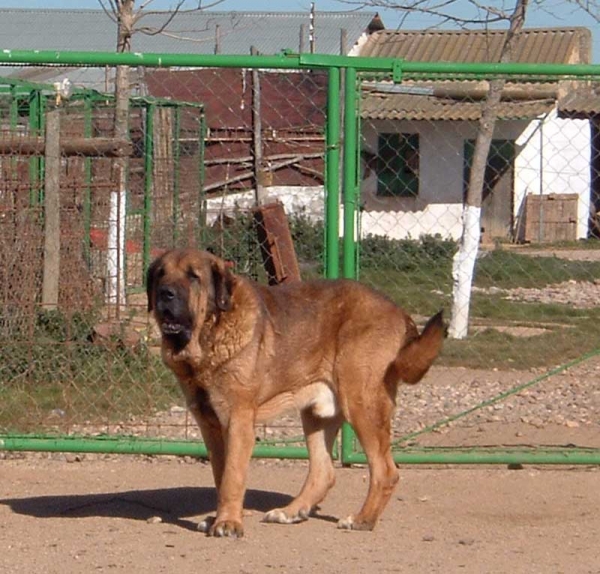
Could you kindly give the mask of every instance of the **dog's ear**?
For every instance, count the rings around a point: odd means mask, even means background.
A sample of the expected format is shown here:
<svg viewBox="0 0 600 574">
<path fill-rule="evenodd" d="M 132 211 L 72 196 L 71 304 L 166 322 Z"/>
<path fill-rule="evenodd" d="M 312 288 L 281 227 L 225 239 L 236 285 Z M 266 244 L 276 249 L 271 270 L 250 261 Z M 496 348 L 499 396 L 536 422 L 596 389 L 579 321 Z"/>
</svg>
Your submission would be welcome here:
<svg viewBox="0 0 600 574">
<path fill-rule="evenodd" d="M 229 311 L 232 305 L 231 300 L 234 279 L 232 274 L 226 266 L 224 261 L 217 260 L 212 263 L 212 276 L 214 291 L 214 301 L 215 307 L 221 311 Z"/>
<path fill-rule="evenodd" d="M 154 288 L 157 280 L 158 272 L 161 266 L 161 262 L 162 258 L 158 257 L 160 258 L 155 259 L 149 267 L 146 274 L 146 288 L 148 308 L 148 312 L 153 311 L 154 305 Z"/>
</svg>

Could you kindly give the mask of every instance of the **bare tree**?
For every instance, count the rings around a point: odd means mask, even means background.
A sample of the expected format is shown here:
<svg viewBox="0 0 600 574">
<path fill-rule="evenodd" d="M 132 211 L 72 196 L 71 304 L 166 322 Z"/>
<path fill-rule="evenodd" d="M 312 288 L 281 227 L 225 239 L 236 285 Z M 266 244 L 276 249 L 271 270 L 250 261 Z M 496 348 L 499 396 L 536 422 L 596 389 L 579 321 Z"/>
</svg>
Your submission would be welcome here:
<svg viewBox="0 0 600 574">
<path fill-rule="evenodd" d="M 463 212 L 463 230 L 459 249 L 454 257 L 453 268 L 453 304 L 449 335 L 454 338 L 463 338 L 467 336 L 472 282 L 481 233 L 481 210 L 486 168 L 497 117 L 497 112 L 505 82 L 505 79 L 497 79 L 490 82 L 489 92 L 481 113 Z M 500 63 L 509 62 L 519 33 L 523 27 L 529 0 L 517 0 L 509 19 L 509 28 L 501 50 Z"/>
<path fill-rule="evenodd" d="M 107 16 L 115 23 L 117 30 L 116 52 L 121 53 L 130 53 L 132 40 L 135 33 L 150 35 L 168 34 L 168 28 L 178 14 L 195 12 L 218 5 L 223 0 L 216 0 L 208 4 L 203 4 L 201 0 L 193 2 L 186 0 L 177 0 L 169 11 L 160 12 L 148 10 L 154 0 L 141 0 L 136 9 L 136 0 L 97 0 Z M 123 156 L 114 160 L 118 183 L 118 190 L 111 195 L 111 212 L 109 226 L 109 249 L 107 274 L 108 294 L 108 302 L 116 306 L 118 316 L 120 306 L 125 303 L 124 263 L 125 201 L 129 168 L 128 158 Z M 128 66 L 116 66 L 115 85 L 115 109 L 113 129 L 113 136 L 122 141 L 129 140 L 130 94 L 131 90 L 130 79 L 130 70 Z M 147 26 L 142 24 L 143 17 L 151 14 L 164 16 L 159 26 Z"/>
</svg>

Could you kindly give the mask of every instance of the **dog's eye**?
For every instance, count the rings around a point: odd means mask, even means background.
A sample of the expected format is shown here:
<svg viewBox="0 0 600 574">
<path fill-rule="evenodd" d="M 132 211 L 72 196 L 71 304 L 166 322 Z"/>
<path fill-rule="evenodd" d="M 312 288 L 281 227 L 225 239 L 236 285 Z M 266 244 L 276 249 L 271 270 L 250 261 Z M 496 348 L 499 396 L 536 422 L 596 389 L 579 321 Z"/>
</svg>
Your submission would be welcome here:
<svg viewBox="0 0 600 574">
<path fill-rule="evenodd" d="M 200 275 L 193 269 L 191 268 L 187 270 L 187 277 L 192 281 L 200 281 Z"/>
</svg>

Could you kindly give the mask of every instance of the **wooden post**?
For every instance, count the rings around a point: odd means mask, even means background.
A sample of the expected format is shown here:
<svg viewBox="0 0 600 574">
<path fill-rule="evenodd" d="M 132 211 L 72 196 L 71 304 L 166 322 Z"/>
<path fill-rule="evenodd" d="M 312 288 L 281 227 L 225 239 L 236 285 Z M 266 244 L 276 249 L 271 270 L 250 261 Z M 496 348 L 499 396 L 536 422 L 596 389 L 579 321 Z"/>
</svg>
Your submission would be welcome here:
<svg viewBox="0 0 600 574">
<path fill-rule="evenodd" d="M 261 101 L 261 97 L 260 78 L 258 69 L 254 68 L 252 71 L 252 102 L 253 141 L 254 171 L 254 180 L 256 192 L 256 206 L 262 205 L 265 201 L 263 155 L 262 128 Z M 251 49 L 251 55 L 257 55 L 258 52 L 254 45 Z"/>
<path fill-rule="evenodd" d="M 45 154 L 44 229 L 44 251 L 42 297 L 42 305 L 44 309 L 56 309 L 58 305 L 60 266 L 60 169 L 61 165 L 60 144 L 60 111 L 56 109 L 48 111 L 46 119 Z"/>
<path fill-rule="evenodd" d="M 348 55 L 348 34 L 346 29 L 342 29 L 340 35 L 340 55 Z"/>
<path fill-rule="evenodd" d="M 301 54 L 305 52 L 306 50 L 306 27 L 305 23 L 300 25 L 299 38 L 299 53 Z"/>
</svg>

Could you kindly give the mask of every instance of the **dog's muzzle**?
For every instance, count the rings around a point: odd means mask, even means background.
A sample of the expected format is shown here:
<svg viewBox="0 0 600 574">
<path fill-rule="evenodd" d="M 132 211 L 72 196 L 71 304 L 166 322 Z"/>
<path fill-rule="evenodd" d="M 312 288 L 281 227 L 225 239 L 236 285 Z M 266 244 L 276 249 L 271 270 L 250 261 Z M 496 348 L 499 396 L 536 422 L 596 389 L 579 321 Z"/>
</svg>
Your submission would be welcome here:
<svg viewBox="0 0 600 574">
<path fill-rule="evenodd" d="M 189 342 L 191 338 L 192 328 L 192 320 L 185 300 L 178 292 L 176 288 L 168 285 L 158 287 L 156 294 L 156 316 L 162 335 L 169 340 L 177 351 L 183 349 Z"/>
</svg>

